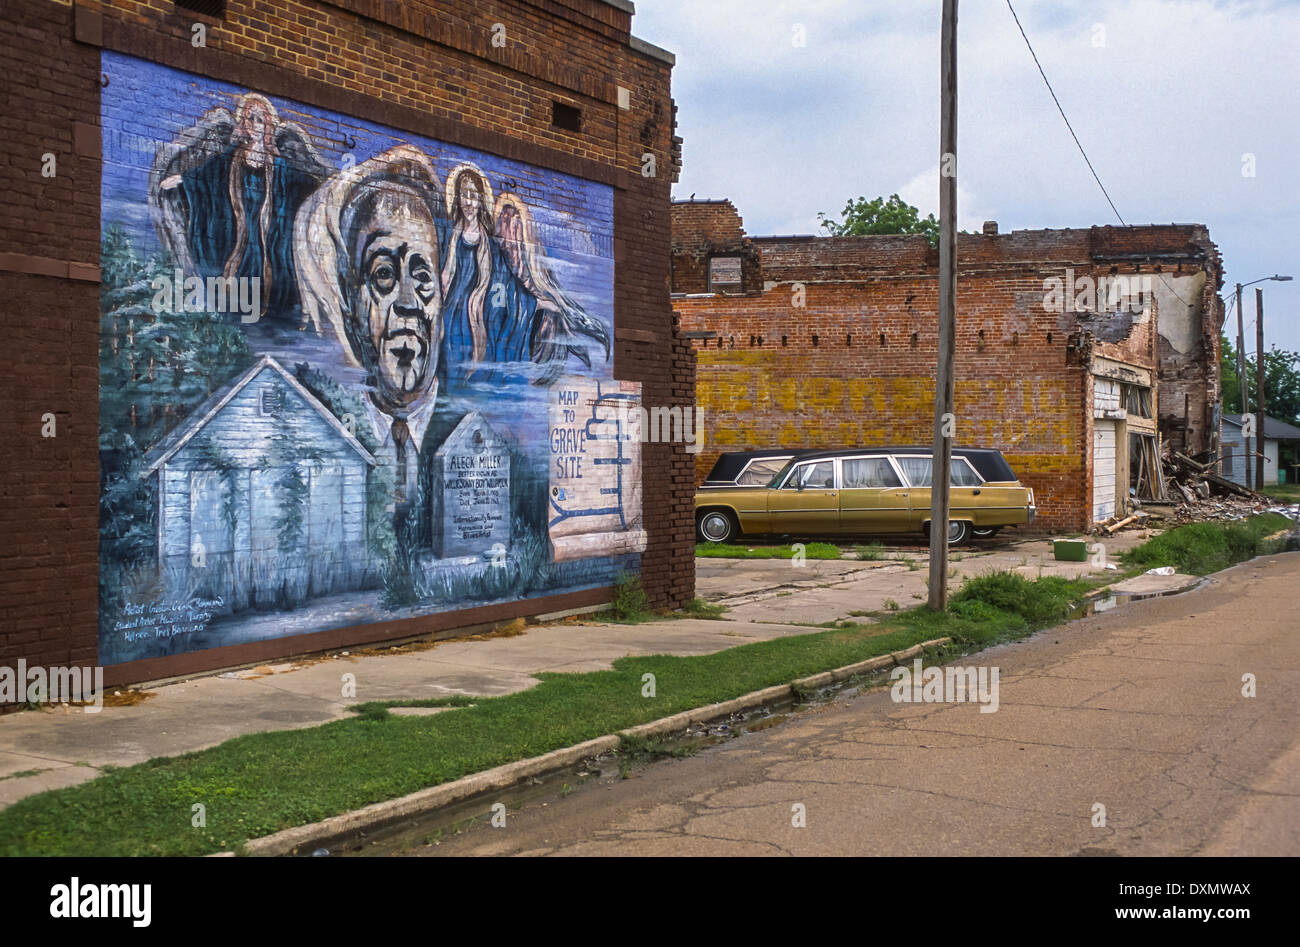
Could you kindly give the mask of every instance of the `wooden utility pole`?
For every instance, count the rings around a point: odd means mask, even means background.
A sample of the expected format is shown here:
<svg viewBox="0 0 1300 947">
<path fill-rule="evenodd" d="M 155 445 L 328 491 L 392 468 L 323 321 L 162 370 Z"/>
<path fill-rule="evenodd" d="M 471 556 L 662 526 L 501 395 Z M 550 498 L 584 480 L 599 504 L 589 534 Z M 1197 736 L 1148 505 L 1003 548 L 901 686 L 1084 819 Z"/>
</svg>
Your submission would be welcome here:
<svg viewBox="0 0 1300 947">
<path fill-rule="evenodd" d="M 1264 492 L 1265 461 L 1265 439 L 1264 435 L 1266 406 L 1265 393 L 1264 336 L 1264 315 L 1263 292 L 1262 287 L 1256 287 L 1256 308 L 1257 312 L 1256 327 L 1256 349 L 1257 353 L 1256 370 L 1256 463 L 1255 488 L 1257 492 Z"/>
<path fill-rule="evenodd" d="M 934 444 L 932 464 L 932 496 L 930 528 L 929 608 L 938 611 L 946 610 L 947 598 L 948 534 L 952 437 L 955 432 L 954 397 L 954 370 L 956 265 L 955 246 L 956 235 L 957 77 L 957 24 L 958 0 L 944 0 L 941 35 L 941 118 L 938 359 L 936 375 Z"/>
<path fill-rule="evenodd" d="M 1238 384 L 1241 404 L 1240 409 L 1243 416 L 1248 412 L 1248 391 L 1244 345 L 1243 287 L 1241 283 L 1236 283 L 1237 336 L 1237 366 Z M 1243 486 L 1249 482 L 1252 453 L 1251 448 L 1252 440 L 1248 436 L 1245 440 L 1245 451 L 1242 480 Z M 1222 476 L 1230 478 L 1231 471 L 1224 471 Z"/>
</svg>

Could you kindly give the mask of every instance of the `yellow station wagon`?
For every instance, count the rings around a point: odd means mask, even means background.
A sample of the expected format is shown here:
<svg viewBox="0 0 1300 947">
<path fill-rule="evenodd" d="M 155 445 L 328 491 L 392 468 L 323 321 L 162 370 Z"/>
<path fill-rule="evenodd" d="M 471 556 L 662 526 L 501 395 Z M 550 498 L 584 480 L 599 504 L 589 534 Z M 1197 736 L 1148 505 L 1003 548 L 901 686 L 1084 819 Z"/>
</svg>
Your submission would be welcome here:
<svg viewBox="0 0 1300 947">
<path fill-rule="evenodd" d="M 833 536 L 928 533 L 931 504 L 932 448 L 883 447 L 832 451 L 774 450 L 722 454 L 696 496 L 697 537 L 702 542 L 724 543 L 744 535 L 784 535 Z M 1023 486 L 998 450 L 954 447 L 951 466 L 949 545 L 961 545 L 976 537 L 989 538 L 1005 526 L 1031 523 L 1036 513 L 1033 489 Z"/>
</svg>

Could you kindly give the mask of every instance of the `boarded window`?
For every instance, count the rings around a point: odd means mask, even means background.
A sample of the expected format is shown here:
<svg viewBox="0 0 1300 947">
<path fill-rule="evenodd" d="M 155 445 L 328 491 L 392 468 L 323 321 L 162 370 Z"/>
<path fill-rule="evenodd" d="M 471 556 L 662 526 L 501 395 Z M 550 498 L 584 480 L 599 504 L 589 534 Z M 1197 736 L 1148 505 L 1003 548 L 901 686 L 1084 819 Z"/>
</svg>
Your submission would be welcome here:
<svg viewBox="0 0 1300 947">
<path fill-rule="evenodd" d="M 309 544 L 312 549 L 333 548 L 340 546 L 343 539 L 342 523 L 343 519 L 343 466 L 327 466 L 315 469 L 311 473 L 309 524 L 310 528 Z"/>
<path fill-rule="evenodd" d="M 709 262 L 709 278 L 710 292 L 740 291 L 742 284 L 742 265 L 740 256 L 712 257 Z"/>
<path fill-rule="evenodd" d="M 283 467 L 251 470 L 251 495 L 250 499 L 252 538 L 252 548 L 255 553 L 265 553 L 276 552 L 278 545 L 277 523 L 280 515 L 279 493 L 281 480 L 287 472 Z"/>
<path fill-rule="evenodd" d="M 190 555 L 196 555 L 201 548 L 205 557 L 232 551 L 233 541 L 230 518 L 233 511 L 229 506 L 230 492 L 229 484 L 221 472 L 214 470 L 196 470 L 190 472 Z"/>
</svg>

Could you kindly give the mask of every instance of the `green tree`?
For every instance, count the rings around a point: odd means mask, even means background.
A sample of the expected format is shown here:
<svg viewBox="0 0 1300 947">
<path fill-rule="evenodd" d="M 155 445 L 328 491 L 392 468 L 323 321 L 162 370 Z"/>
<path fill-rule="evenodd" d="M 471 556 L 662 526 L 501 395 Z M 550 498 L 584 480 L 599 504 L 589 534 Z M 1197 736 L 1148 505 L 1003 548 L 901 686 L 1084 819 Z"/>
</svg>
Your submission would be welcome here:
<svg viewBox="0 0 1300 947">
<path fill-rule="evenodd" d="M 1264 354 L 1264 378 L 1267 415 L 1292 424 L 1300 424 L 1300 354 L 1275 347 Z M 1221 336 L 1221 375 L 1223 406 L 1225 413 L 1240 414 L 1242 409 L 1240 386 L 1237 374 L 1237 353 L 1227 336 Z M 1256 380 L 1256 361 L 1248 354 L 1245 361 L 1246 382 L 1251 404 L 1255 402 Z"/>
<path fill-rule="evenodd" d="M 902 200 L 897 193 L 886 199 L 881 197 L 871 200 L 861 197 L 847 202 L 842 212 L 842 220 L 837 221 L 820 211 L 818 216 L 822 226 L 832 236 L 907 234 L 920 234 L 926 236 L 932 246 L 937 246 L 939 237 L 939 222 L 933 214 L 921 219 L 918 209 Z"/>
</svg>

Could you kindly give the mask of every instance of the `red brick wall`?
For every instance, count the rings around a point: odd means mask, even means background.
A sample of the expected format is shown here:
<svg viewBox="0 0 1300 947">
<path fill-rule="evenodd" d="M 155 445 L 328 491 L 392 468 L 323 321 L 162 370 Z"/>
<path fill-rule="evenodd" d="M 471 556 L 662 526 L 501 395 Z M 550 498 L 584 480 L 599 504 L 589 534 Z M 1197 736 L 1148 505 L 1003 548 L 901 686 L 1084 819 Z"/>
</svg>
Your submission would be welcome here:
<svg viewBox="0 0 1300 947">
<path fill-rule="evenodd" d="M 672 274 L 672 290 L 676 293 L 703 293 L 709 291 L 709 261 L 715 253 L 740 256 L 742 260 L 742 290 L 755 291 L 761 288 L 757 250 L 744 234 L 742 219 L 729 200 L 716 201 L 681 201 L 673 203 Z"/>
<path fill-rule="evenodd" d="M 597 0 L 230 0 L 222 21 L 176 9 L 170 0 L 117 0 L 112 3 L 12 0 L 0 22 L 0 50 L 7 68 L 0 113 L 0 327 L 7 338 L 0 372 L 9 409 L 0 415 L 6 449 L 0 462 L 0 663 L 94 663 L 97 648 L 96 567 L 98 508 L 97 417 L 100 50 L 109 49 L 604 183 L 615 187 L 615 376 L 644 383 L 645 404 L 693 404 L 693 356 L 675 334 L 669 297 L 670 188 L 680 159 L 669 89 L 671 65 L 630 42 L 630 14 Z M 646 444 L 643 469 L 647 550 L 643 560 L 646 589 L 655 603 L 678 604 L 694 596 L 690 538 L 692 462 L 680 445 Z M 109 683 L 192 671 L 287 653 L 381 638 L 581 604 L 594 596 L 577 593 L 539 601 L 208 652 L 108 670 Z M 553 100 L 581 107 L 584 127 L 576 134 L 551 126 Z M 56 154 L 56 177 L 41 177 L 42 154 Z M 57 437 L 41 438 L 42 417 L 56 416 Z M 206 26 L 206 46 L 191 44 L 195 22 Z M 618 86 L 631 90 L 630 110 L 618 108 Z M 657 175 L 642 176 L 646 153 L 655 156 Z M 506 46 L 491 44 L 497 23 L 505 27 Z"/>
</svg>

